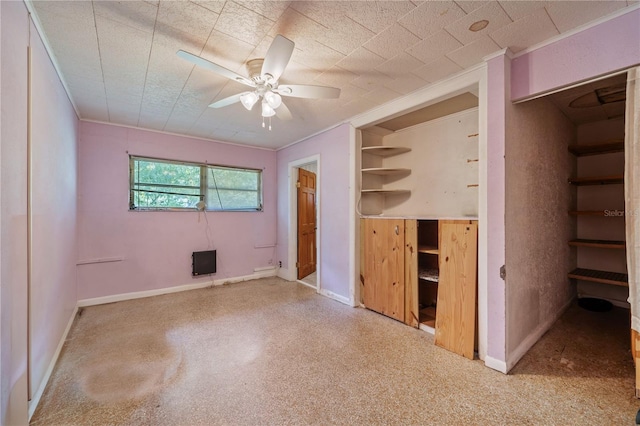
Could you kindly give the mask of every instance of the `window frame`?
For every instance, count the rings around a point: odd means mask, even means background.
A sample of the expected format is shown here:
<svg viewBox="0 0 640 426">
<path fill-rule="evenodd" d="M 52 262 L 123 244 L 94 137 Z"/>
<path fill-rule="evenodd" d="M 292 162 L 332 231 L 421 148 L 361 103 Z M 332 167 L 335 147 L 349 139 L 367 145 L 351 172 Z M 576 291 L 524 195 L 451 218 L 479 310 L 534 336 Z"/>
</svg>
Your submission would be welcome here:
<svg viewBox="0 0 640 426">
<path fill-rule="evenodd" d="M 263 169 L 252 168 L 194 162 L 142 156 L 129 154 L 129 211 L 198 211 L 197 207 L 146 207 L 135 206 L 134 201 L 135 199 L 136 185 L 149 186 L 184 188 L 199 189 L 199 194 L 189 195 L 199 197 L 200 201 L 205 201 L 205 211 L 210 212 L 260 212 L 264 211 L 263 200 Z M 256 192 L 258 199 L 257 207 L 245 208 L 220 208 L 213 209 L 209 208 L 208 197 L 209 188 L 208 173 L 212 169 L 225 169 L 235 171 L 257 173 L 257 191 L 250 190 L 234 189 L 240 191 Z M 192 186 L 165 184 L 141 184 L 135 181 L 135 168 L 136 160 L 140 160 L 150 162 L 165 163 L 173 165 L 180 165 L 200 168 L 200 182 L 199 187 Z M 228 189 L 234 190 L 233 188 L 217 188 L 225 190 Z"/>
</svg>

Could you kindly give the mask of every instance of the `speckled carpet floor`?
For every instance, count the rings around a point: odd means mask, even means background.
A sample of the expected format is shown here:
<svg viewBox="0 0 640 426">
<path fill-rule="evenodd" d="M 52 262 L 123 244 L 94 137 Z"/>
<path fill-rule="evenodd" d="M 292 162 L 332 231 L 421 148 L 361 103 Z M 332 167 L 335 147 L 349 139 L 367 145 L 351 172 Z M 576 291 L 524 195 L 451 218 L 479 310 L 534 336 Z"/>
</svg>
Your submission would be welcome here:
<svg viewBox="0 0 640 426">
<path fill-rule="evenodd" d="M 372 424 L 575 425 L 633 425 L 640 402 L 634 398 L 634 371 L 629 351 L 628 311 L 618 309 L 601 315 L 572 306 L 548 334 L 521 361 L 508 376 L 486 368 L 480 360 L 471 361 L 434 346 L 431 335 L 364 309 L 355 309 L 320 296 L 306 286 L 273 278 L 86 308 L 76 318 L 57 365 L 32 420 L 32 425 L 197 425 Z"/>
</svg>

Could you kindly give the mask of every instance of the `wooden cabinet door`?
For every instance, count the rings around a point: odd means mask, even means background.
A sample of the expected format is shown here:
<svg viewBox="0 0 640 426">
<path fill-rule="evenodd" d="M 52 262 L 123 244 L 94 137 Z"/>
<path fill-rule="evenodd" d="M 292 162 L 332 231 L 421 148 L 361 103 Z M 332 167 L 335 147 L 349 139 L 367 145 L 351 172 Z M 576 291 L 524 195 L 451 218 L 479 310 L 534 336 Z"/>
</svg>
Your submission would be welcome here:
<svg viewBox="0 0 640 426">
<path fill-rule="evenodd" d="M 362 257 L 363 303 L 367 308 L 401 321 L 405 320 L 404 251 L 404 220 L 394 219 L 362 219 Z"/>
<path fill-rule="evenodd" d="M 451 223 L 443 222 L 440 227 L 439 274 L 436 321 L 435 326 L 435 344 L 470 359 L 474 358 L 477 280 L 477 223 Z"/>
</svg>

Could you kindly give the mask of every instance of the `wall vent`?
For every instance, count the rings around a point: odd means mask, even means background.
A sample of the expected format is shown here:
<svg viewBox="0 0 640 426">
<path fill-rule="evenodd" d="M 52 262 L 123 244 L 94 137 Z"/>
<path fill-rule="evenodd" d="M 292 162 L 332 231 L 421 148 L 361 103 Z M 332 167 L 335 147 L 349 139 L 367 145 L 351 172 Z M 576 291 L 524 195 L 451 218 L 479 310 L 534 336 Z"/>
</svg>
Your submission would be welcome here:
<svg viewBox="0 0 640 426">
<path fill-rule="evenodd" d="M 208 251 L 201 251 L 192 253 L 192 276 L 196 276 L 203 275 L 212 274 L 216 273 L 216 250 L 210 250 Z"/>
</svg>

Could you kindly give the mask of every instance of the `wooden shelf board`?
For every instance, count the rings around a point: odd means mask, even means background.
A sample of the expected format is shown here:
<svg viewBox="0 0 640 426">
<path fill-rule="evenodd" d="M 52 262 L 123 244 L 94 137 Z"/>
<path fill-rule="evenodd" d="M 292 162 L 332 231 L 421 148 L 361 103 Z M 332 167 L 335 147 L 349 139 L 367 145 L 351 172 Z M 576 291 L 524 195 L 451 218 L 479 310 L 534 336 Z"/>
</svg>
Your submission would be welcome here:
<svg viewBox="0 0 640 426">
<path fill-rule="evenodd" d="M 604 176 L 588 177 L 577 177 L 569 179 L 569 183 L 579 186 L 592 185 L 618 184 L 622 184 L 624 181 L 624 176 L 621 174 L 617 175 Z"/>
<path fill-rule="evenodd" d="M 412 192 L 410 190 L 400 189 L 364 189 L 360 191 L 363 194 L 372 194 L 393 195 L 404 194 Z"/>
<path fill-rule="evenodd" d="M 573 154 L 579 157 L 584 156 L 612 153 L 624 151 L 624 139 L 614 139 L 603 143 L 590 145 L 572 145 L 568 147 L 569 151 Z"/>
<path fill-rule="evenodd" d="M 418 278 L 425 281 L 433 283 L 438 283 L 439 281 L 439 273 L 438 269 L 420 269 L 418 272 Z"/>
<path fill-rule="evenodd" d="M 437 247 L 433 246 L 421 246 L 418 248 L 418 252 L 421 253 L 438 255 L 439 254 L 439 250 Z"/>
<path fill-rule="evenodd" d="M 411 172 L 411 169 L 405 168 L 370 168 L 366 169 L 361 169 L 362 173 L 368 174 L 381 175 L 394 175 L 407 174 Z"/>
<path fill-rule="evenodd" d="M 575 239 L 568 242 L 572 246 L 591 247 L 612 249 L 625 249 L 625 241 L 607 240 L 602 240 L 580 239 Z"/>
<path fill-rule="evenodd" d="M 628 287 L 628 274 L 580 268 L 576 268 L 568 274 L 568 277 L 580 280 L 595 282 L 605 284 Z"/>
<path fill-rule="evenodd" d="M 411 148 L 406 147 L 384 146 L 372 146 L 370 147 L 362 147 L 362 152 L 379 156 L 384 157 L 392 156 L 401 154 L 412 151 Z"/>
</svg>

